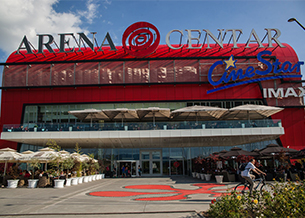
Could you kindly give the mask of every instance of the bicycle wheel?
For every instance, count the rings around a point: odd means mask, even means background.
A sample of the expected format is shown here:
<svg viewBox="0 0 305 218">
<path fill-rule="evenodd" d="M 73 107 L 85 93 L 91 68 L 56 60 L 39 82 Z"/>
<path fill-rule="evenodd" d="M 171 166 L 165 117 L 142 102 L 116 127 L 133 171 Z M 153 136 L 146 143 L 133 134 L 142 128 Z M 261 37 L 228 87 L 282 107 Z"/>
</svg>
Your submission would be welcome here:
<svg viewBox="0 0 305 218">
<path fill-rule="evenodd" d="M 269 192 L 272 196 L 274 192 L 274 190 L 275 188 L 273 184 L 269 183 L 265 183 L 264 186 L 263 184 L 260 190 L 261 195 L 265 192 Z"/>
<path fill-rule="evenodd" d="M 249 185 L 250 184 L 241 183 L 237 185 L 234 189 L 234 191 L 236 191 L 238 193 L 245 194 L 250 192 Z"/>
</svg>

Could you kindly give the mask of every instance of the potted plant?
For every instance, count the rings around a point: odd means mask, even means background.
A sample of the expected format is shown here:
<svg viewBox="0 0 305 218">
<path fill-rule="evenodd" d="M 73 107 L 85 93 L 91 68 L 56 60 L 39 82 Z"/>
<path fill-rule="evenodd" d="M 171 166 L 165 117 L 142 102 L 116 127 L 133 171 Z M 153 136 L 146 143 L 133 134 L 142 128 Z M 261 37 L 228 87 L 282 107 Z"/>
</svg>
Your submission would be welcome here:
<svg viewBox="0 0 305 218">
<path fill-rule="evenodd" d="M 30 167 L 32 172 L 32 179 L 29 179 L 28 182 L 28 188 L 36 188 L 39 180 L 38 179 L 34 179 L 35 169 L 39 169 L 41 166 L 40 161 L 38 159 L 35 158 L 31 159 L 31 160 L 29 164 Z"/>
<path fill-rule="evenodd" d="M 18 178 L 19 176 L 18 167 L 17 163 L 15 166 L 10 167 L 9 173 L 8 174 L 12 179 L 7 180 L 8 186 L 7 184 L 7 188 L 17 188 L 19 180 Z"/>
<path fill-rule="evenodd" d="M 38 132 L 37 131 L 38 126 L 36 125 L 34 125 L 34 132 Z"/>
<path fill-rule="evenodd" d="M 72 157 L 67 157 L 69 158 L 64 159 L 62 163 L 62 168 L 67 170 L 66 184 L 65 185 L 67 186 L 71 186 L 71 182 L 72 178 L 69 178 L 68 175 L 70 175 L 70 171 L 73 167 L 75 163 L 74 162 L 74 161 Z"/>
<path fill-rule="evenodd" d="M 215 178 L 217 183 L 223 183 L 223 175 L 220 171 L 220 170 L 217 169 L 215 172 Z"/>
<path fill-rule="evenodd" d="M 62 164 L 64 160 L 62 156 L 58 154 L 55 154 L 51 156 L 50 166 L 55 169 L 54 174 L 53 172 L 55 178 L 59 176 L 60 174 L 60 169 L 61 171 L 63 170 L 63 166 Z M 46 144 L 48 147 L 53 149 L 57 152 L 59 152 L 61 149 L 61 147 L 57 144 L 55 140 L 49 139 Z M 64 188 L 64 185 L 65 179 L 54 179 L 54 188 Z"/>
</svg>

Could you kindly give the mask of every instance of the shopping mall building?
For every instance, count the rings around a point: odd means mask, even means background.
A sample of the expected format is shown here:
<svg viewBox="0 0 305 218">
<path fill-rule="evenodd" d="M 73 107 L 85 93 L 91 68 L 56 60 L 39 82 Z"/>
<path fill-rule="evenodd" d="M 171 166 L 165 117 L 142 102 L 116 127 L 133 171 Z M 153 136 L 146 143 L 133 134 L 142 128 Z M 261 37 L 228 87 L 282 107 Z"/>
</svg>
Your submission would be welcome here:
<svg viewBox="0 0 305 218">
<path fill-rule="evenodd" d="M 280 35 L 278 29 L 266 29 L 265 43 L 261 42 L 254 30 L 250 34 L 249 40 L 243 43 L 239 42 L 237 31 L 226 30 L 226 34 L 219 32 L 220 37 L 216 37 L 208 30 L 172 30 L 166 36 L 165 44 L 159 45 L 161 35 L 155 26 L 145 22 L 139 22 L 128 27 L 122 35 L 122 46 L 116 46 L 108 32 L 101 44 L 81 33 L 75 34 L 60 34 L 60 39 L 54 49 L 54 38 L 51 34 L 37 35 L 38 44 L 37 48 L 24 37 L 16 51 L 11 54 L 4 65 L 2 85 L 1 112 L 1 147 L 12 147 L 21 152 L 27 150 L 36 150 L 45 146 L 48 140 L 55 140 L 63 149 L 72 151 L 77 142 L 84 153 L 94 153 L 97 158 L 106 160 L 112 168 L 127 163 L 135 167 L 141 165 L 145 175 L 189 175 L 192 170 L 192 160 L 199 156 L 207 156 L 212 153 L 237 146 L 249 151 L 262 148 L 271 143 L 275 143 L 285 147 L 300 149 L 305 147 L 302 133 L 305 133 L 303 90 L 300 69 L 303 62 L 299 61 L 294 49 L 273 35 Z M 233 117 L 205 117 L 145 116 L 132 119 L 111 119 L 95 118 L 84 121 L 68 112 L 79 110 L 90 109 L 102 110 L 123 108 L 138 109 L 153 107 L 168 108 L 172 111 L 193 105 L 210 106 L 229 109 L 246 104 L 277 106 L 285 109 L 263 120 L 255 120 L 256 125 L 251 125 L 248 118 L 239 120 Z M 77 38 L 78 46 L 68 46 L 68 37 L 71 41 Z M 184 40 L 172 41 L 176 34 Z"/>
</svg>

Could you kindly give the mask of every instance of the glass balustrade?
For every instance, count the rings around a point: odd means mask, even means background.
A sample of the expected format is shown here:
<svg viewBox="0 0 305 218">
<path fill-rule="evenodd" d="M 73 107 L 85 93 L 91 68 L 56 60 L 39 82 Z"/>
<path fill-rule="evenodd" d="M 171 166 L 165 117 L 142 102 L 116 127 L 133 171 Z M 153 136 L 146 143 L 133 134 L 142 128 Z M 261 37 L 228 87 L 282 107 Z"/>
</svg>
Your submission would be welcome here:
<svg viewBox="0 0 305 218">
<path fill-rule="evenodd" d="M 274 127 L 282 127 L 281 120 L 263 119 L 265 120 L 234 120 L 212 121 L 182 121 L 176 122 L 172 121 L 168 122 L 139 122 L 109 123 L 85 123 L 61 123 L 57 124 L 45 123 L 35 123 L 27 125 L 13 124 L 7 124 L 3 125 L 3 132 L 32 132 L 55 131 L 133 131 L 156 130 L 161 130 L 165 131 L 172 130 L 177 130 L 204 129 L 219 129 L 242 128 L 251 128 Z"/>
</svg>

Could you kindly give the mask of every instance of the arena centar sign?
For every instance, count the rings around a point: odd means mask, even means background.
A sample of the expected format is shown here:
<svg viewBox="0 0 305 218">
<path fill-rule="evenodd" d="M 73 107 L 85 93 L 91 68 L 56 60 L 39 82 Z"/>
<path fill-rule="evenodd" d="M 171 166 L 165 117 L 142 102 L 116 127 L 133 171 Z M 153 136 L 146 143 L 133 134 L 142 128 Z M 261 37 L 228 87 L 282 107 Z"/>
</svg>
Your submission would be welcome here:
<svg viewBox="0 0 305 218">
<path fill-rule="evenodd" d="M 282 63 L 277 59 L 272 63 L 263 58 L 272 54 L 272 51 L 263 51 L 258 53 L 257 57 L 258 63 L 263 64 L 268 68 L 264 70 L 256 69 L 252 66 L 247 67 L 245 70 L 241 69 L 231 69 L 236 68 L 236 64 L 237 60 L 235 60 L 233 55 L 227 60 L 221 61 L 223 60 L 216 61 L 210 68 L 208 72 L 208 80 L 211 85 L 216 86 L 221 84 L 225 85 L 208 91 L 207 92 L 208 94 L 211 93 L 236 86 L 262 81 L 268 80 L 290 78 L 301 78 L 303 75 L 289 75 L 288 73 L 294 72 L 299 73 L 301 65 L 305 65 L 303 61 L 298 61 L 294 66 L 291 62 L 287 61 Z M 213 80 L 213 72 L 217 66 L 222 66 L 225 62 L 226 65 L 225 70 L 221 78 L 217 80 Z M 268 74 L 272 73 L 273 71 L 274 75 L 268 77 Z M 276 74 L 285 73 L 280 75 L 276 75 Z M 261 78 L 257 77 L 257 76 L 262 76 Z"/>
<path fill-rule="evenodd" d="M 97 41 L 96 36 L 97 32 L 91 32 L 92 36 L 91 40 L 85 33 L 59 33 L 59 42 L 56 42 L 54 36 L 50 34 L 37 34 L 38 40 L 38 48 L 37 50 L 25 35 L 22 40 L 15 54 L 22 54 L 20 50 L 26 50 L 26 54 L 43 54 L 46 50 L 50 53 L 59 53 L 82 52 L 81 47 L 86 46 L 94 52 L 94 53 L 103 52 L 103 47 L 110 47 L 110 50 L 114 51 L 118 50 L 108 31 L 100 45 Z M 183 47 L 187 49 L 201 49 L 206 44 L 206 49 L 210 49 L 210 38 L 222 49 L 226 36 L 228 40 L 228 45 L 232 39 L 233 49 L 239 48 L 238 47 L 237 43 L 243 31 L 240 29 L 218 29 L 218 37 L 215 37 L 209 29 L 186 29 L 184 35 L 184 31 L 175 29 L 168 32 L 165 37 L 166 45 L 171 49 L 177 50 Z M 160 34 L 157 28 L 149 22 L 138 22 L 129 26 L 122 35 L 122 47 L 127 53 L 135 57 L 145 57 L 153 53 L 158 47 L 160 40 Z M 255 30 L 253 28 L 246 43 L 246 48 L 249 48 L 249 44 L 250 42 L 258 44 L 258 48 L 264 48 L 262 42 L 265 38 L 269 41 L 266 47 L 273 47 L 272 43 L 276 43 L 279 47 L 284 47 L 278 38 L 279 38 L 281 34 L 280 30 L 273 28 L 266 28 L 266 34 L 263 40 L 259 38 Z M 186 35 L 187 43 L 183 45 L 179 42 L 171 42 L 170 37 L 171 39 L 172 34 L 180 34 L 180 39 Z M 71 40 L 75 42 L 76 46 L 70 47 Z M 178 46 L 172 45 L 172 43 L 180 45 Z"/>
</svg>

